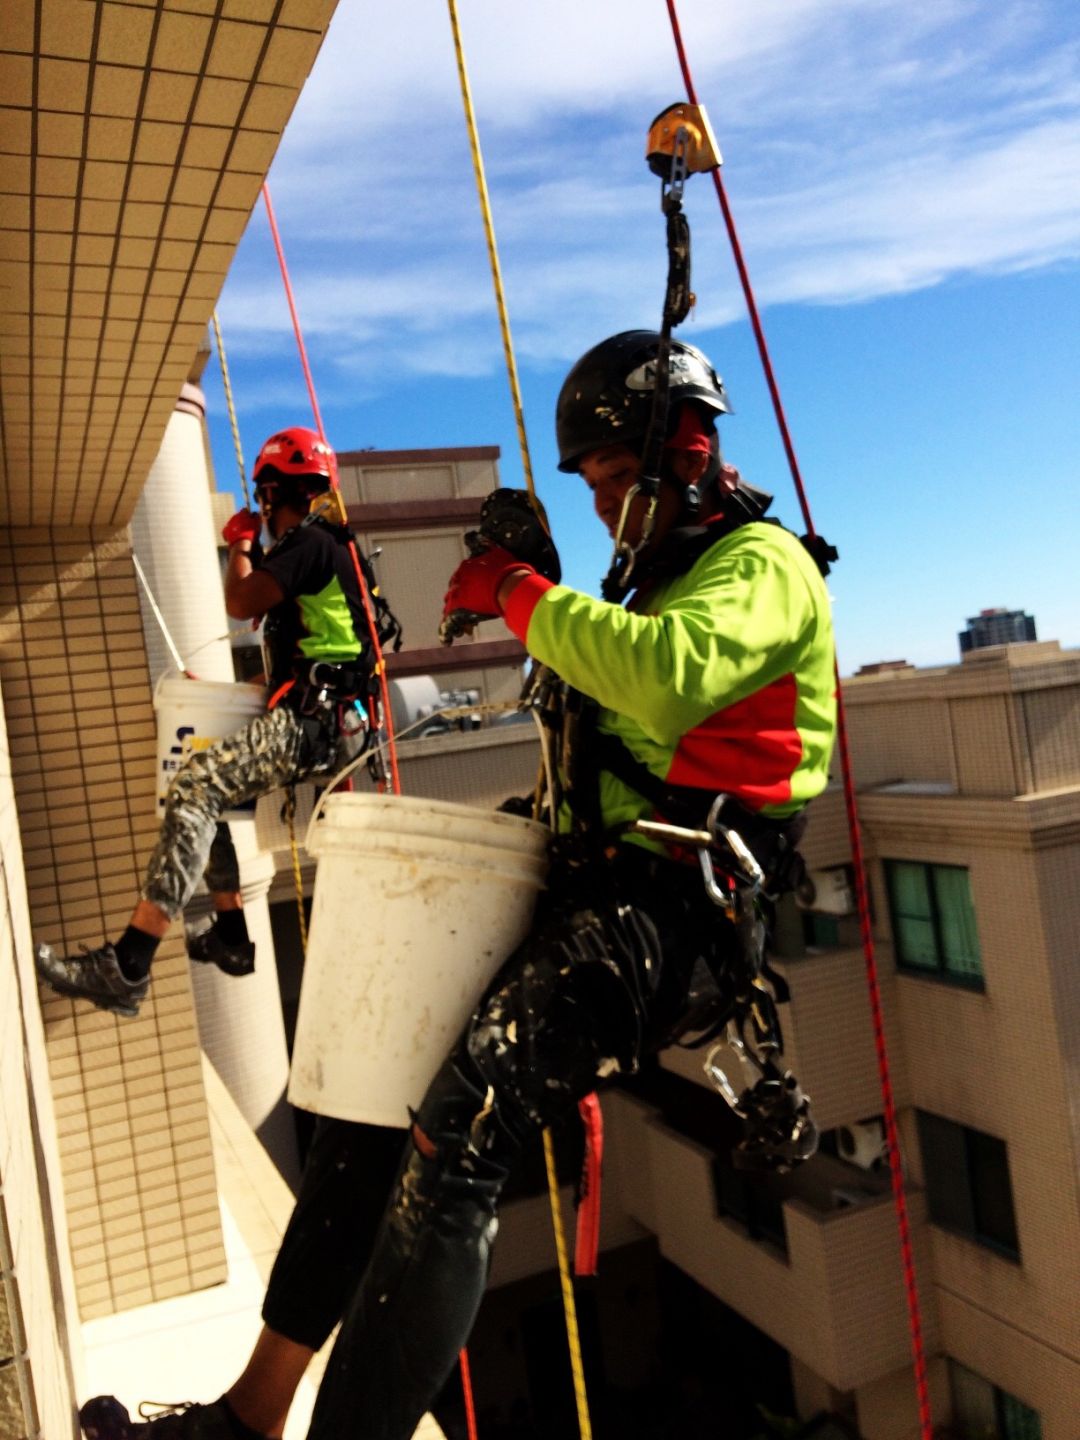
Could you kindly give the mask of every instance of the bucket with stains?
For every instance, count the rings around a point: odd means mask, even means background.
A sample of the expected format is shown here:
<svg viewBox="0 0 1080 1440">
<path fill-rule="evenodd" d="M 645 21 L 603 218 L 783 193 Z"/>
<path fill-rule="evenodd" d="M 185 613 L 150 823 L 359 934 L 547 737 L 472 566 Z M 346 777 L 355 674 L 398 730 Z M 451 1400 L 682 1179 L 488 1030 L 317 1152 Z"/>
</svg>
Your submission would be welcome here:
<svg viewBox="0 0 1080 1440">
<path fill-rule="evenodd" d="M 235 733 L 266 709 L 266 693 L 263 687 L 250 684 L 199 680 L 174 671 L 161 675 L 153 693 L 157 721 L 157 811 L 159 818 L 163 815 L 168 787 L 177 771 L 193 754 L 204 750 L 218 740 Z M 230 822 L 254 819 L 256 802 L 252 800 L 244 805 L 226 811 L 221 818 Z"/>
<path fill-rule="evenodd" d="M 416 1106 L 498 967 L 525 936 L 547 869 L 547 829 L 536 822 L 462 805 L 402 796 L 345 793 L 330 795 L 308 836 L 307 847 L 318 863 L 288 1094 L 292 1104 L 323 1115 L 387 1126 L 406 1126 L 409 1106 Z"/>
</svg>

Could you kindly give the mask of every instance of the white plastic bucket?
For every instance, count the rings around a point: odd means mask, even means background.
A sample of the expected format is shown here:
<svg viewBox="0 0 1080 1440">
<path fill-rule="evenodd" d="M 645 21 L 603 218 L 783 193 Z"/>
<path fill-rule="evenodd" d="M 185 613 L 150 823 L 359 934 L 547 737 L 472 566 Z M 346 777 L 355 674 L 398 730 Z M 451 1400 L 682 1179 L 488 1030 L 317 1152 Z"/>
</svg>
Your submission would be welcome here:
<svg viewBox="0 0 1080 1440">
<path fill-rule="evenodd" d="M 548 831 L 536 822 L 456 804 L 396 796 L 345 793 L 328 796 L 322 817 L 309 834 L 306 847 L 318 863 L 288 1096 L 293 1105 L 337 1118 L 389 1126 L 407 1125 L 409 1106 L 416 1107 L 496 970 L 527 933 L 537 895 L 546 876 Z"/>
<path fill-rule="evenodd" d="M 190 756 L 242 728 L 252 718 L 265 710 L 265 692 L 262 687 L 246 684 L 191 679 L 178 672 L 165 672 L 157 682 L 153 702 L 157 715 L 157 810 L 159 817 L 163 812 L 166 793 L 174 774 Z M 242 807 L 225 812 L 222 818 L 231 822 L 254 818 L 255 803 L 254 799 Z"/>
</svg>

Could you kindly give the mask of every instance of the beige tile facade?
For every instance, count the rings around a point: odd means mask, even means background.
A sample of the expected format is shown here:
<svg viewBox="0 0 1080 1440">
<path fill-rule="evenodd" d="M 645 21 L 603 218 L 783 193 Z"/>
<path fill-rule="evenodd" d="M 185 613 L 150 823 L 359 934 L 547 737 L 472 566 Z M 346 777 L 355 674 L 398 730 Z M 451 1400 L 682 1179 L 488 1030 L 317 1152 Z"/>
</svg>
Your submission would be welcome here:
<svg viewBox="0 0 1080 1440">
<path fill-rule="evenodd" d="M 1005 1140 L 1021 1255 L 1019 1263 L 936 1225 L 927 1226 L 929 1243 L 920 1272 L 922 1302 L 936 1329 L 940 1351 L 1039 1412 L 1044 1440 L 1074 1440 L 1080 1429 L 1080 1111 L 1080 658 L 1049 643 L 994 648 L 941 671 L 906 671 L 847 682 L 845 689 L 876 917 L 875 927 L 901 1102 Z M 969 872 L 986 987 L 982 994 L 895 970 L 883 865 L 886 858 L 962 866 Z M 867 1437 L 914 1434 L 914 1423 L 895 1431 L 888 1418 L 894 1391 L 871 1386 L 859 1392 L 859 1421 Z M 807 847 L 814 864 L 838 864 L 838 802 L 824 801 L 821 832 Z M 908 1178 L 917 1187 L 923 1179 L 912 1110 L 902 1115 Z M 938 1419 L 948 1414 L 947 1387 L 937 1384 Z M 797 997 L 802 963 L 786 967 Z M 801 1047 L 803 1020 L 796 997 L 795 1027 Z M 814 1038 L 828 1032 L 821 1015 Z"/>
<path fill-rule="evenodd" d="M 73 1435 L 78 1319 L 217 1281 L 223 1262 L 186 964 L 174 938 L 164 944 L 150 1005 L 130 1024 L 52 997 L 39 1008 L 30 939 L 97 943 L 127 917 L 153 836 L 153 720 L 126 525 L 200 344 L 234 250 L 334 8 L 332 0 L 6 0 L 0 7 L 0 559 L 0 684 L 9 731 L 0 776 L 0 835 L 6 906 L 0 925 L 0 1215 L 4 1236 L 0 1347 L 0 1433 L 7 1440 Z"/>
<path fill-rule="evenodd" d="M 335 0 L 163 0 L 5 0 L 0 12 L 0 349 L 4 368 L 0 522 L 25 524 L 118 523 L 129 517 L 289 115 L 323 38 Z"/>
<path fill-rule="evenodd" d="M 156 832 L 154 800 L 155 729 L 128 532 L 74 528 L 43 533 L 10 531 L 0 534 L 0 675 L 8 724 L 12 782 L 22 840 L 33 939 L 70 949 L 120 933 L 130 913 Z M 214 1283 L 224 1275 L 218 1207 L 186 958 L 175 934 L 162 946 L 150 998 L 136 1020 L 125 1020 L 43 990 L 41 1000 L 79 1312 L 85 1318 Z"/>
<path fill-rule="evenodd" d="M 16 1440 L 41 1434 L 62 1436 L 70 1427 L 71 1376 L 67 1348 L 67 1322 L 74 1313 L 73 1284 L 65 1246 L 63 1206 L 52 1206 L 50 1196 L 62 1188 L 47 1058 L 31 954 L 29 917 L 7 733 L 0 713 L 0 864 L 3 876 L 3 914 L 0 918 L 0 1435 Z"/>
</svg>

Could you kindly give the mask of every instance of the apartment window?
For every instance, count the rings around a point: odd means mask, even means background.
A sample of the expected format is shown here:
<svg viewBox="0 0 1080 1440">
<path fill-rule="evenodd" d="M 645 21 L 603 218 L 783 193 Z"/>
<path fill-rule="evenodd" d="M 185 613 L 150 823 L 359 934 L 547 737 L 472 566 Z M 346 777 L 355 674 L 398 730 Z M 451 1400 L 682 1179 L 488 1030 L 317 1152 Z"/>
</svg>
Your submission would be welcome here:
<svg viewBox="0 0 1080 1440">
<path fill-rule="evenodd" d="M 936 976 L 961 985 L 984 989 L 984 982 L 968 870 L 962 867 L 889 860 L 885 863 L 897 963 L 902 969 Z"/>
<path fill-rule="evenodd" d="M 812 912 L 804 912 L 802 916 L 804 941 L 806 946 L 813 949 L 834 949 L 840 946 L 840 920 L 837 916 Z"/>
<path fill-rule="evenodd" d="M 929 1212 L 932 1222 L 963 1234 L 1011 1258 L 1020 1259 L 1006 1144 L 1000 1139 L 921 1110 L 916 1112 Z"/>
<path fill-rule="evenodd" d="M 787 1239 L 783 1211 L 783 1197 L 778 1188 L 770 1183 L 773 1177 L 736 1170 L 727 1154 L 713 1156 L 712 1171 L 715 1205 L 718 1214 L 730 1217 L 742 1225 L 751 1239 L 768 1241 L 787 1254 Z"/>
<path fill-rule="evenodd" d="M 1041 1440 L 1041 1426 L 1038 1412 L 976 1373 L 950 1359 L 949 1370 L 954 1430 L 964 1440 L 985 1440 L 989 1436 L 999 1440 Z"/>
</svg>

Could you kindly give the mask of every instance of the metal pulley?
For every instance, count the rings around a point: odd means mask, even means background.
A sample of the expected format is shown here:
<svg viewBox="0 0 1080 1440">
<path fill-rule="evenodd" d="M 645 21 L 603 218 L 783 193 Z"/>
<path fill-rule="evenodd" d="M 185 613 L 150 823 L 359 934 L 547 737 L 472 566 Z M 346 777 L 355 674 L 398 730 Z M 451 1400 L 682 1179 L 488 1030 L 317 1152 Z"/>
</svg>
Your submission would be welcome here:
<svg viewBox="0 0 1080 1440">
<path fill-rule="evenodd" d="M 684 173 L 702 173 L 719 167 L 722 163 L 720 151 L 704 108 L 684 102 L 677 102 L 660 113 L 650 125 L 646 143 L 646 158 L 650 169 L 666 183 L 678 183 L 678 177 L 672 174 L 675 168 L 684 168 Z"/>
</svg>

